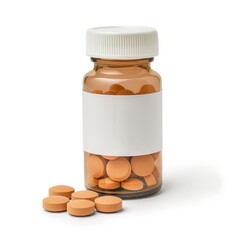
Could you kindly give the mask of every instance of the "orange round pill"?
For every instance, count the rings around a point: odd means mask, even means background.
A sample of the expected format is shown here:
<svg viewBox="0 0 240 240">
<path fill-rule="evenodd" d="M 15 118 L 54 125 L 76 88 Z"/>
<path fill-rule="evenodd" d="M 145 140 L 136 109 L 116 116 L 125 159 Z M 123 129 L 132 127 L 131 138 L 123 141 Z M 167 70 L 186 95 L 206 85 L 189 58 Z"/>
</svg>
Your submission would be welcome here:
<svg viewBox="0 0 240 240">
<path fill-rule="evenodd" d="M 161 163 L 160 158 L 159 158 L 155 160 L 154 165 L 157 169 L 160 174 Z"/>
<path fill-rule="evenodd" d="M 81 199 L 82 200 L 76 200 L 70 201 L 67 205 L 67 211 L 70 215 L 77 216 L 88 216 L 94 213 L 95 211 L 95 206 L 94 202 L 89 200 L 85 200 Z"/>
<path fill-rule="evenodd" d="M 154 169 L 152 173 L 155 178 L 157 181 L 161 181 L 162 177 L 162 173 L 161 160 L 161 156 L 157 158 L 154 163 Z"/>
<path fill-rule="evenodd" d="M 49 189 L 49 196 L 57 195 L 60 196 L 64 196 L 70 198 L 71 198 L 71 194 L 75 191 L 74 188 L 71 187 L 66 185 L 57 185 L 55 186 L 54 186 L 50 188 Z"/>
<path fill-rule="evenodd" d="M 93 178 L 92 176 L 88 176 L 87 181 L 88 185 L 93 186 L 94 186 L 98 185 L 99 179 Z"/>
<path fill-rule="evenodd" d="M 101 90 L 94 90 L 92 91 L 91 92 L 91 93 L 98 94 L 103 94 L 103 91 Z"/>
<path fill-rule="evenodd" d="M 149 84 L 145 84 L 147 85 L 143 85 L 140 90 L 139 92 L 142 94 L 145 94 L 152 93 L 156 92 L 155 88 L 151 85 Z"/>
<path fill-rule="evenodd" d="M 96 210 L 100 212 L 104 212 L 109 213 L 116 212 L 122 209 L 122 199 L 118 197 L 114 196 L 103 196 L 95 199 L 95 204 Z"/>
<path fill-rule="evenodd" d="M 83 190 L 81 191 L 77 191 L 73 193 L 72 192 L 71 199 L 74 200 L 83 199 L 93 201 L 100 195 L 96 192 L 88 190 Z"/>
<path fill-rule="evenodd" d="M 152 173 L 152 174 L 156 180 L 157 182 L 159 179 L 159 172 L 157 168 L 156 167 L 155 165 L 153 172 Z"/>
<path fill-rule="evenodd" d="M 67 207 L 67 203 L 69 202 L 69 198 L 64 196 L 50 196 L 43 199 L 43 207 L 46 211 L 55 212 L 59 212 L 66 211 Z"/>
<path fill-rule="evenodd" d="M 107 164 L 106 169 L 108 175 L 112 180 L 117 181 L 123 181 L 129 177 L 131 173 L 131 165 L 127 158 L 120 157 L 113 161 L 109 161 Z"/>
<path fill-rule="evenodd" d="M 120 187 L 120 183 L 115 181 L 114 181 L 108 177 L 104 178 L 99 180 L 99 187 L 105 189 L 111 190 L 116 189 Z"/>
<path fill-rule="evenodd" d="M 144 177 L 150 175 L 152 172 L 154 168 L 154 160 L 152 156 L 150 155 L 144 155 L 140 156 L 136 156 L 132 157 L 131 163 L 132 169 L 132 170 L 136 175 Z"/>
<path fill-rule="evenodd" d="M 110 86 L 109 91 L 115 92 L 116 93 L 121 90 L 125 88 L 124 87 L 118 84 L 114 84 Z"/>
<path fill-rule="evenodd" d="M 146 181 L 147 186 L 152 186 L 157 184 L 157 182 L 153 174 L 151 174 L 149 175 L 144 177 L 145 183 Z"/>
<path fill-rule="evenodd" d="M 115 95 L 116 93 L 112 91 L 108 91 L 103 94 L 110 95 Z"/>
<path fill-rule="evenodd" d="M 90 176 L 94 178 L 98 178 L 102 177 L 105 173 L 105 166 L 106 160 L 99 156 L 95 155 L 90 155 L 87 159 L 86 165 L 87 173 Z"/>
<path fill-rule="evenodd" d="M 135 191 L 143 189 L 143 183 L 140 179 L 134 178 L 130 178 L 126 180 L 121 183 L 121 186 L 123 189 Z"/>
<path fill-rule="evenodd" d="M 118 95 L 131 95 L 135 94 L 131 91 L 126 89 L 123 89 L 119 91 L 115 94 Z"/>
<path fill-rule="evenodd" d="M 114 160 L 118 158 L 120 156 L 108 156 L 102 155 L 102 157 L 108 160 Z"/>
</svg>

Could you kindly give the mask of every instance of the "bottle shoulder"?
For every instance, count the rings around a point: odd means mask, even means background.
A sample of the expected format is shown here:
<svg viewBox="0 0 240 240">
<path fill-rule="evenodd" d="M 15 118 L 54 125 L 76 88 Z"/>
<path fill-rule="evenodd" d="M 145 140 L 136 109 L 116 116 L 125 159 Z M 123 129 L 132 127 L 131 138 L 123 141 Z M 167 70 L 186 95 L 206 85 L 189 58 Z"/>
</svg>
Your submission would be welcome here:
<svg viewBox="0 0 240 240">
<path fill-rule="evenodd" d="M 147 68 L 135 67 L 132 68 L 111 68 L 95 69 L 91 70 L 85 74 L 83 81 L 83 90 L 89 92 L 99 91 L 99 93 L 103 92 L 108 92 L 110 88 L 113 84 L 117 84 L 121 86 L 125 89 L 127 89 L 135 94 L 139 93 L 139 92 L 144 85 L 151 85 L 155 91 L 161 91 L 161 77 L 159 73 L 152 69 Z"/>
</svg>

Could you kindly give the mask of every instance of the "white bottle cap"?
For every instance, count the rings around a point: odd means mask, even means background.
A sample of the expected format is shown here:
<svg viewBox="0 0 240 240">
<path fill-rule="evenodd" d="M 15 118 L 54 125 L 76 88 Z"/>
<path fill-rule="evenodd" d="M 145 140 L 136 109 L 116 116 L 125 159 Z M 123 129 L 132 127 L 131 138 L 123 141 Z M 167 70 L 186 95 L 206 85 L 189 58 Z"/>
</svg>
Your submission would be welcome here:
<svg viewBox="0 0 240 240">
<path fill-rule="evenodd" d="M 132 26 L 113 26 L 111 27 L 104 27 L 92 28 L 87 30 L 86 45 L 86 54 L 91 57 L 97 58 L 112 59 L 133 59 L 150 58 L 158 55 L 158 38 L 157 31 L 153 28 L 148 27 Z"/>
</svg>

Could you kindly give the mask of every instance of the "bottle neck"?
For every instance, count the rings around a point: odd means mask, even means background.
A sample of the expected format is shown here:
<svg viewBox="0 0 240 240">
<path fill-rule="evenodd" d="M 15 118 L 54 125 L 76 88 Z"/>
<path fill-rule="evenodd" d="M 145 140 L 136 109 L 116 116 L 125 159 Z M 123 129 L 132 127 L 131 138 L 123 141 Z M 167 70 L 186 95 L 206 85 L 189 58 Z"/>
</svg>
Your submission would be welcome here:
<svg viewBox="0 0 240 240">
<path fill-rule="evenodd" d="M 140 66 L 144 68 L 150 69 L 151 65 L 150 64 L 153 60 L 155 58 L 138 59 L 124 60 L 114 59 L 116 60 L 110 59 L 105 59 L 95 58 L 91 58 L 91 59 L 94 63 L 94 68 L 95 70 L 103 67 L 121 68 L 126 67 L 131 67 Z"/>
</svg>

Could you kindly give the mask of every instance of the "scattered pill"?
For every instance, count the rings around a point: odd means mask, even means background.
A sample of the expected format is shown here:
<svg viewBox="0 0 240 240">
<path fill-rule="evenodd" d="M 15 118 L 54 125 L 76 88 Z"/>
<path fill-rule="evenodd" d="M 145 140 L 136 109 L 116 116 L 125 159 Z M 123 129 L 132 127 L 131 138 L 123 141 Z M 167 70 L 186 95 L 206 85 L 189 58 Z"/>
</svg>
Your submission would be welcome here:
<svg viewBox="0 0 240 240">
<path fill-rule="evenodd" d="M 46 211 L 55 212 L 59 212 L 66 211 L 67 207 L 67 203 L 69 202 L 69 198 L 64 196 L 50 196 L 43 199 L 43 207 Z"/>
<path fill-rule="evenodd" d="M 135 191 L 143 189 L 143 183 L 140 179 L 134 178 L 128 178 L 128 179 L 122 182 L 121 181 L 121 186 L 123 189 Z"/>
<path fill-rule="evenodd" d="M 147 85 L 143 85 L 140 90 L 139 92 L 142 94 L 145 94 L 152 93 L 156 92 L 155 88 L 151 85 L 149 84 L 145 84 Z"/>
<path fill-rule="evenodd" d="M 149 187 L 152 186 L 153 186 L 157 184 L 157 182 L 154 176 L 152 175 L 154 174 L 150 174 L 150 175 L 144 177 L 144 179 L 148 187 L 149 185 Z"/>
<path fill-rule="evenodd" d="M 116 212 L 122 209 L 122 199 L 118 197 L 114 196 L 103 196 L 95 199 L 95 204 L 96 210 L 100 212 L 104 212 L 109 213 Z"/>
<path fill-rule="evenodd" d="M 104 158 L 108 160 L 114 160 L 118 158 L 120 156 L 104 156 L 106 155 L 102 156 Z"/>
<path fill-rule="evenodd" d="M 116 189 L 120 187 L 120 183 L 115 181 L 114 181 L 108 177 L 104 178 L 99 180 L 99 187 L 105 189 L 111 190 Z"/>
<path fill-rule="evenodd" d="M 81 191 L 77 191 L 73 193 L 72 192 L 71 199 L 73 200 L 77 200 L 81 199 L 93 201 L 100 195 L 96 192 L 88 190 L 83 190 Z"/>
<path fill-rule="evenodd" d="M 132 170 L 136 175 L 144 177 L 145 176 L 147 176 L 151 174 L 154 168 L 154 160 L 152 156 L 150 155 L 144 155 L 140 156 L 136 156 L 132 157 L 131 162 Z"/>
<path fill-rule="evenodd" d="M 75 200 L 68 202 L 67 207 L 67 211 L 70 215 L 77 216 L 87 216 L 93 214 L 95 211 L 95 206 L 94 202 L 89 200 L 85 200 L 81 199 L 82 200 Z"/>
<path fill-rule="evenodd" d="M 117 181 L 123 181 L 129 177 L 131 173 L 131 165 L 127 158 L 121 157 L 119 157 L 119 158 L 113 161 L 109 161 L 107 164 L 106 169 L 108 175 L 112 180 Z"/>
<path fill-rule="evenodd" d="M 60 196 L 64 196 L 70 198 L 71 198 L 71 194 L 75 191 L 74 188 L 71 187 L 66 185 L 57 185 L 55 186 L 54 186 L 50 188 L 49 189 L 49 196 L 57 195 Z"/>
<path fill-rule="evenodd" d="M 88 175 L 94 178 L 99 178 L 103 176 L 104 176 L 105 172 L 105 166 L 106 160 L 99 156 L 95 155 L 90 155 L 87 159 L 86 166 Z"/>
</svg>

